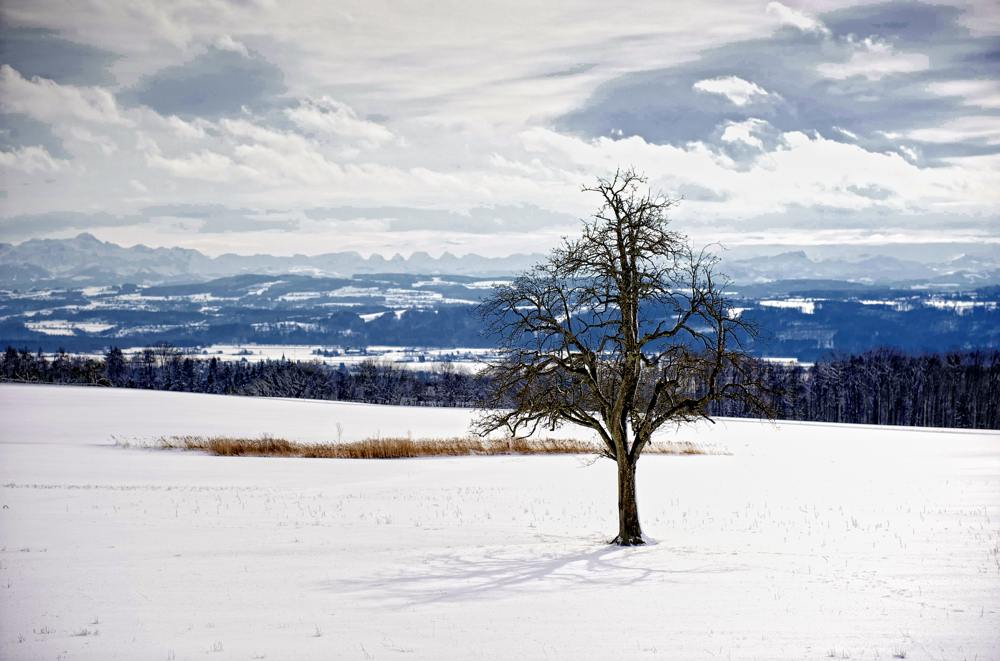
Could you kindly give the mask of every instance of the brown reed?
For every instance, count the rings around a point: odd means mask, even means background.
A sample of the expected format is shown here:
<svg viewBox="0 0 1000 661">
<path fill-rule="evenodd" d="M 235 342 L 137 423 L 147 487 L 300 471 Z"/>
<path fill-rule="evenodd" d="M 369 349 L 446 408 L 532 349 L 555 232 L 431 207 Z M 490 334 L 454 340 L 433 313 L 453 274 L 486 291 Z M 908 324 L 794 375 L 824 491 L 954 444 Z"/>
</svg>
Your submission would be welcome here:
<svg viewBox="0 0 1000 661">
<path fill-rule="evenodd" d="M 205 451 L 218 456 L 246 456 L 368 459 L 388 459 L 447 456 L 561 454 L 595 454 L 602 450 L 596 442 L 573 439 L 528 439 L 512 437 L 495 439 L 467 436 L 442 439 L 374 438 L 342 443 L 298 443 L 266 435 L 255 438 L 189 436 L 160 437 L 151 442 L 119 441 L 121 445 L 139 445 L 164 449 L 175 449 Z M 675 454 L 679 455 L 720 454 L 717 450 L 685 441 L 651 443 L 644 451 L 653 454 Z"/>
</svg>

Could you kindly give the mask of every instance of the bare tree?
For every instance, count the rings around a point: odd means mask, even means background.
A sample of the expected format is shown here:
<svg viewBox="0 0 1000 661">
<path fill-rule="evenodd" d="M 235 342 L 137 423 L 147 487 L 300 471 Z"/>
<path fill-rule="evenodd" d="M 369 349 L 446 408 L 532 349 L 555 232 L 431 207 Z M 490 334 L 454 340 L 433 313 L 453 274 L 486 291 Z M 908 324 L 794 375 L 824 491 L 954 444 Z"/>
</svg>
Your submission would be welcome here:
<svg viewBox="0 0 1000 661">
<path fill-rule="evenodd" d="M 174 346 L 169 342 L 159 341 L 150 347 L 153 351 L 156 359 L 157 367 L 163 368 L 172 363 L 178 363 L 184 358 L 184 352 Z"/>
<path fill-rule="evenodd" d="M 709 403 L 723 399 L 736 400 L 763 416 L 774 416 L 764 399 L 767 390 L 745 349 L 758 338 L 758 327 L 736 313 L 722 291 L 726 281 L 714 271 L 718 259 L 705 251 L 693 252 L 685 236 L 669 230 L 665 212 L 678 202 L 641 190 L 647 180 L 630 168 L 582 190 L 599 194 L 604 202 L 592 220 L 585 221 L 580 239 L 564 241 L 547 260 L 507 285 L 498 286 L 476 310 L 486 333 L 496 338 L 502 360 L 486 368 L 480 377 L 490 384 L 489 394 L 481 403 L 475 430 L 484 435 L 502 429 L 512 434 L 571 423 L 593 430 L 603 442 L 602 453 L 618 463 L 619 531 L 612 543 L 625 546 L 643 544 L 635 493 L 635 465 L 654 432 L 665 424 L 709 419 Z"/>
</svg>

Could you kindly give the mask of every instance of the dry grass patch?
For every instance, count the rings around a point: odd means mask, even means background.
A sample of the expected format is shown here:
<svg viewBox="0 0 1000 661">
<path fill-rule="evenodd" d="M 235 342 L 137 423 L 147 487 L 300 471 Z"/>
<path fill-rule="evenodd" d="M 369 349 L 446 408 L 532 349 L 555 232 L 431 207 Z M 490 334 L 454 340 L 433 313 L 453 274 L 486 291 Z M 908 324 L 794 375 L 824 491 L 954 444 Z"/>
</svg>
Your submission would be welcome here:
<svg viewBox="0 0 1000 661">
<path fill-rule="evenodd" d="M 485 439 L 475 436 L 467 436 L 442 439 L 375 438 L 343 443 L 298 443 L 266 435 L 256 438 L 181 436 L 160 437 L 151 441 L 115 439 L 117 445 L 203 451 L 219 456 L 254 456 L 277 457 L 376 459 L 386 459 L 447 456 L 563 454 L 596 454 L 601 449 L 596 442 L 567 439 L 529 439 L 509 437 L 498 439 Z M 726 454 L 718 449 L 683 441 L 652 443 L 644 452 L 655 454 L 693 455 L 700 454 Z"/>
</svg>

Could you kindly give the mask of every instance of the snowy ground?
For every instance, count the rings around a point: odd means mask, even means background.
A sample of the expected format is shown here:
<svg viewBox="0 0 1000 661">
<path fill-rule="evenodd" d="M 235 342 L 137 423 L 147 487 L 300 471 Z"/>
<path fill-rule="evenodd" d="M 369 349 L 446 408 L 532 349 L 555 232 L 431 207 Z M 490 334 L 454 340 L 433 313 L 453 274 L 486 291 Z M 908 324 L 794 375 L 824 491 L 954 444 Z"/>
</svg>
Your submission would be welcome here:
<svg viewBox="0 0 1000 661">
<path fill-rule="evenodd" d="M 605 545 L 616 529 L 614 466 L 573 456 L 477 457 L 380 461 L 211 457 L 203 454 L 116 447 L 110 437 L 266 432 L 300 441 L 332 441 L 341 422 L 344 440 L 371 435 L 445 436 L 464 433 L 470 412 L 72 387 L 0 385 L 0 658 L 7 659 L 403 659 L 535 658 L 808 659 L 1000 659 L 1000 434 L 784 423 L 777 428 L 746 420 L 680 431 L 680 440 L 721 443 L 731 456 L 647 456 L 639 463 L 639 504 L 650 545 L 626 550 Z"/>
<path fill-rule="evenodd" d="M 479 348 L 460 348 L 440 349 L 432 348 L 373 345 L 366 348 L 364 353 L 357 351 L 345 352 L 343 347 L 319 345 L 215 344 L 192 351 L 190 357 L 208 360 L 213 357 L 222 362 L 233 362 L 245 360 L 253 363 L 265 360 L 318 361 L 335 367 L 341 365 L 354 366 L 368 360 L 391 363 L 415 370 L 429 370 L 440 369 L 444 363 L 474 371 L 495 356 L 495 350 Z M 50 325 L 45 327 L 63 334 L 73 334 L 72 322 L 56 320 L 51 322 L 37 322 Z M 123 349 L 123 353 L 128 357 L 141 352 L 148 347 L 137 346 Z M 104 359 L 104 351 L 76 354 L 95 359 Z M 317 351 L 337 352 L 335 356 L 313 353 Z M 778 359 L 786 362 L 793 359 Z"/>
</svg>

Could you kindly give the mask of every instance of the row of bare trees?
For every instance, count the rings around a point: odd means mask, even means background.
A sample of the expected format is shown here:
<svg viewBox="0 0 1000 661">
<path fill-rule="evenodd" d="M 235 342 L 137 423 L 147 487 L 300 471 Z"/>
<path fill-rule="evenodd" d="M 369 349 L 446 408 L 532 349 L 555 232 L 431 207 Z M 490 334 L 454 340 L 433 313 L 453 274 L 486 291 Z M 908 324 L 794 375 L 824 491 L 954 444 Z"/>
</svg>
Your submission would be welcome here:
<svg viewBox="0 0 1000 661">
<path fill-rule="evenodd" d="M 0 360 L 0 380 L 11 382 L 78 384 L 209 393 L 354 401 L 394 405 L 472 406 L 484 396 L 488 383 L 477 381 L 469 371 L 447 363 L 437 369 L 417 372 L 397 365 L 369 360 L 348 371 L 314 362 L 271 361 L 226 363 L 189 357 L 172 348 L 150 348 L 127 358 L 116 348 L 107 353 L 104 360 L 74 356 L 61 351 L 49 356 L 8 347 Z M 890 347 L 882 347 L 858 354 L 829 355 L 808 368 L 757 363 L 756 370 L 769 389 L 782 394 L 773 396 L 770 402 L 779 419 L 829 422 L 953 428 L 1000 429 L 1000 350 L 976 350 L 912 355 Z M 708 411 L 714 416 L 755 417 L 755 412 L 734 399 L 712 402 Z M 732 369 L 721 378 L 727 383 L 746 377 Z"/>
<path fill-rule="evenodd" d="M 758 363 L 759 376 L 769 388 L 781 394 L 770 399 L 778 419 L 846 423 L 953 428 L 1000 429 L 1000 351 L 993 349 L 910 354 L 893 347 L 879 347 L 859 354 L 835 354 L 826 356 L 807 368 L 797 365 L 786 366 Z M 755 417 L 754 412 L 731 400 L 712 403 L 711 413 L 718 416 Z"/>
<path fill-rule="evenodd" d="M 896 349 L 883 347 L 855 355 L 842 355 L 819 361 L 804 376 L 788 375 L 787 418 L 872 424 L 996 429 L 1000 428 L 1000 350 L 978 350 L 940 354 L 908 355 Z"/>
<path fill-rule="evenodd" d="M 299 362 L 287 361 L 229 362 L 191 357 L 168 344 L 147 348 L 130 356 L 115 348 L 108 351 L 103 360 L 73 356 L 61 351 L 49 358 L 42 353 L 8 347 L 0 362 L 0 380 L 33 383 L 59 383 L 249 396 L 278 397 L 353 401 L 392 405 L 447 406 L 470 406 L 483 397 L 482 386 L 467 369 L 447 363 L 432 369 L 415 371 L 390 363 L 367 360 L 352 369 L 336 368 L 315 361 Z"/>
</svg>

